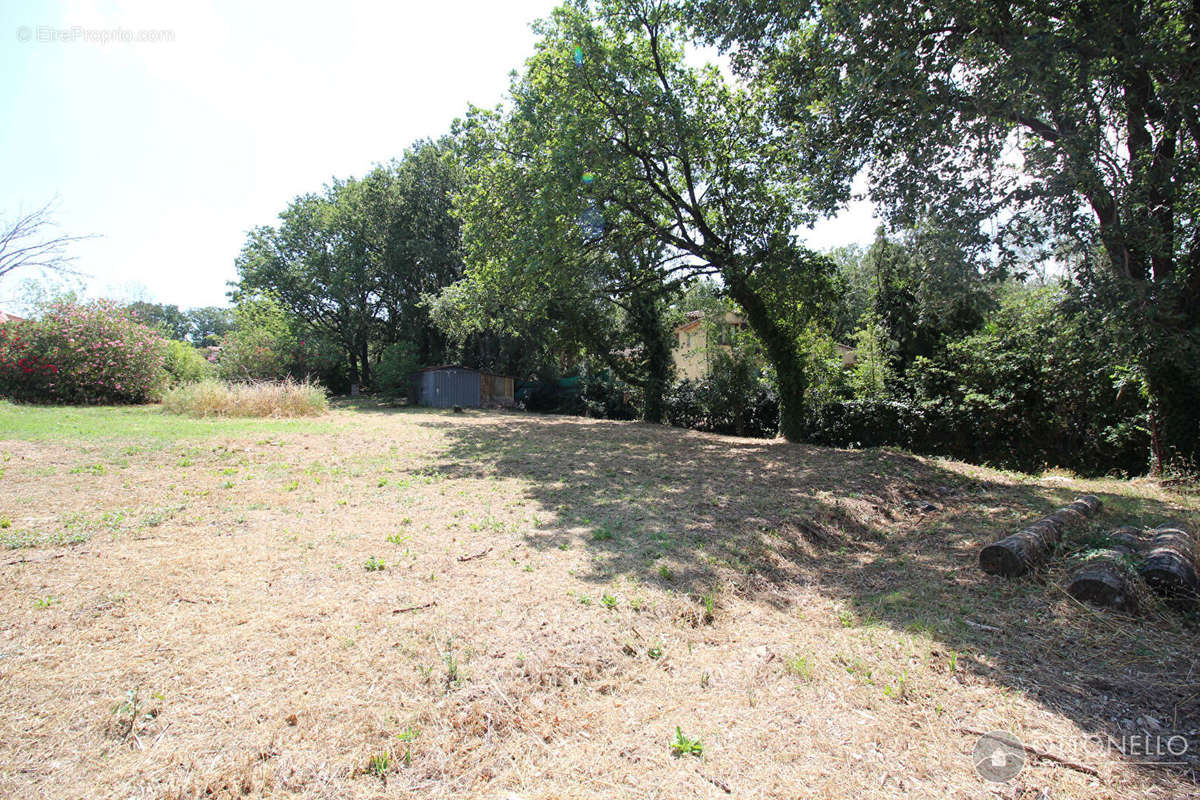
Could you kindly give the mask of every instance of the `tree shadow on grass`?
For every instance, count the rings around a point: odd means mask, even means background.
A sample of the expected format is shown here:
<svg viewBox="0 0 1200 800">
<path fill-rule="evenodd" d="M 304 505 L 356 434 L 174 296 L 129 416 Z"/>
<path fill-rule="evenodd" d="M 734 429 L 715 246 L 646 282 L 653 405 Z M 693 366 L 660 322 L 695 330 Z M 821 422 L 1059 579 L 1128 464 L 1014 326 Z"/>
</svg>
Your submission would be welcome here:
<svg viewBox="0 0 1200 800">
<path fill-rule="evenodd" d="M 724 585 L 755 601 L 787 608 L 805 586 L 846 603 L 860 625 L 880 624 L 928 635 L 964 656 L 957 665 L 978 679 L 1023 692 L 1097 737 L 1135 734 L 1139 718 L 1154 717 L 1168 729 L 1190 735 L 1190 756 L 1196 755 L 1200 710 L 1196 681 L 1195 621 L 1165 614 L 1137 620 L 1081 608 L 1063 592 L 1063 567 L 1015 581 L 986 576 L 976 566 L 979 547 L 1073 500 L 1078 490 L 999 480 L 985 470 L 957 470 L 899 452 L 884 450 L 845 451 L 768 441 L 718 437 L 659 426 L 505 414 L 483 424 L 461 425 L 450 419 L 419 422 L 442 430 L 450 441 L 435 469 L 450 476 L 492 475 L 528 481 L 526 495 L 557 514 L 528 535 L 530 546 L 545 548 L 583 543 L 590 551 L 590 568 L 578 577 L 607 585 L 618 574 L 700 595 Z M 1189 514 L 1161 501 L 1107 493 L 1095 528 L 1132 524 L 1148 526 Z"/>
</svg>

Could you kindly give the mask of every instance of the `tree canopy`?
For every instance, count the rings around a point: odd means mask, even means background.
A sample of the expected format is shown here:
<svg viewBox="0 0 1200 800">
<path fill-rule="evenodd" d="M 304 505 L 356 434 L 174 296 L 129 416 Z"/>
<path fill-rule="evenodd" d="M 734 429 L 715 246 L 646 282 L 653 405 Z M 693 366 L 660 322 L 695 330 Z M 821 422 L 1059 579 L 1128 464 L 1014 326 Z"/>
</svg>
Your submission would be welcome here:
<svg viewBox="0 0 1200 800">
<path fill-rule="evenodd" d="M 984 4 L 963 0 L 882 3 L 859 0 L 797 4 L 773 0 L 687 3 L 692 23 L 711 40 L 733 49 L 735 65 L 771 100 L 772 119 L 794 132 L 799 152 L 812 167 L 812 201 L 827 211 L 847 200 L 855 175 L 866 169 L 871 192 L 891 222 L 905 227 L 930 218 L 982 258 L 996 253 L 1003 262 L 1069 253 L 1083 285 L 1129 330 L 1129 351 L 1138 363 L 1152 395 L 1159 457 L 1169 448 L 1194 459 L 1200 439 L 1191 406 L 1200 387 L 1194 368 L 1200 304 L 1200 140 L 1200 17 L 1194 4 L 1176 0 L 1098 0 L 1081 3 L 1008 2 Z"/>
<path fill-rule="evenodd" d="M 796 341 L 807 320 L 819 311 L 833 265 L 826 259 L 803 248 L 795 234 L 800 225 L 814 218 L 804 202 L 804 168 L 785 134 L 768 122 L 764 97 L 724 79 L 717 67 L 690 67 L 685 57 L 686 33 L 680 13 L 670 5 L 649 0 L 565 3 L 536 28 L 541 38 L 525 70 L 514 82 L 512 108 L 488 118 L 497 155 L 486 169 L 496 170 L 465 202 L 469 273 L 495 269 L 524 286 L 550 284 L 547 296 L 556 298 L 584 287 L 642 287 L 705 274 L 718 275 L 724 291 L 742 307 L 752 328 L 761 338 L 781 385 L 781 432 L 798 437 L 806 374 Z M 472 226 L 478 225 L 504 229 L 486 238 L 486 253 L 473 248 Z M 548 264 L 556 268 L 540 280 L 520 281 L 521 269 L 539 270 Z M 498 221 L 500 208 L 526 208 L 527 214 Z M 628 253 L 645 247 L 640 263 Z"/>
<path fill-rule="evenodd" d="M 398 161 L 378 167 L 362 179 L 335 180 L 320 193 L 299 196 L 280 215 L 279 227 L 263 226 L 252 230 L 237 262 L 239 281 L 235 292 L 269 292 L 290 313 L 341 348 L 347 360 L 351 384 L 371 383 L 371 344 L 378 339 L 388 342 L 411 336 L 426 358 L 436 347 L 420 297 L 449 283 L 461 270 L 457 224 L 449 215 L 450 198 L 457 186 L 458 171 L 448 142 L 421 142 Z"/>
</svg>

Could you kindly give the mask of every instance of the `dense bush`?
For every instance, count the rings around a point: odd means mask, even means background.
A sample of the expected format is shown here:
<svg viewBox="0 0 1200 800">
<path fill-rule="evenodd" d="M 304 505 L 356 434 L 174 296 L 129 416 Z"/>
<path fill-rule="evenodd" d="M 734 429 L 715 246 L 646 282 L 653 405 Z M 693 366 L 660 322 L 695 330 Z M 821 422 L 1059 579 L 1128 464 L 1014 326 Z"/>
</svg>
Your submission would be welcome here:
<svg viewBox="0 0 1200 800">
<path fill-rule="evenodd" d="M 578 392 L 578 379 L 571 379 L 567 385 L 565 381 L 550 381 L 536 380 L 523 382 L 515 389 L 515 400 L 518 406 L 527 410 L 542 413 L 566 413 L 564 410 L 574 403 Z"/>
<path fill-rule="evenodd" d="M 688 428 L 700 428 L 705 422 L 706 414 L 701 395 L 701 382 L 688 379 L 684 379 L 674 384 L 669 390 L 664 398 L 666 421 L 673 426 Z"/>
<path fill-rule="evenodd" d="M 196 382 L 211 376 L 215 370 L 197 348 L 185 342 L 176 340 L 166 340 L 164 366 L 168 385 L 173 387 L 184 384 Z"/>
<path fill-rule="evenodd" d="M 234 311 L 235 327 L 222 338 L 218 367 L 220 376 L 227 380 L 243 381 L 284 379 L 288 377 L 293 352 L 300 342 L 293 332 L 288 318 L 280 306 L 268 298 L 251 298 L 241 301 Z"/>
<path fill-rule="evenodd" d="M 571 411 L 585 416 L 625 420 L 634 419 L 637 415 L 634 393 L 629 385 L 614 377 L 607 370 L 598 370 L 584 367 L 579 377 L 579 391 L 576 397 L 576 404 Z"/>
<path fill-rule="evenodd" d="M 537 380 L 524 382 L 516 388 L 515 399 L 519 407 L 542 413 L 556 413 L 615 419 L 634 419 L 637 414 L 637 394 L 632 387 L 611 375 L 607 370 L 597 369 L 585 364 L 580 370 L 578 375 L 551 380 Z"/>
<path fill-rule="evenodd" d="M 384 348 L 374 370 L 375 388 L 384 394 L 397 395 L 409 395 L 412 378 L 421 366 L 417 349 L 407 342 L 389 344 Z"/>
<path fill-rule="evenodd" d="M 806 439 L 812 443 L 840 447 L 870 447 L 890 445 L 919 449 L 928 441 L 929 428 L 921 412 L 909 403 L 887 400 L 865 399 L 832 402 L 808 409 L 806 425 Z"/>
<path fill-rule="evenodd" d="M 169 391 L 163 399 L 163 408 L 169 412 L 197 417 L 220 416 L 249 417 L 294 417 L 320 415 L 329 410 L 328 400 L 325 390 L 317 384 L 297 381 L 229 383 L 210 379 L 177 387 Z"/>
<path fill-rule="evenodd" d="M 672 425 L 717 433 L 764 438 L 775 437 L 778 426 L 779 403 L 777 392 L 771 383 L 764 378 L 758 378 L 751 382 L 742 382 L 737 375 L 724 374 L 715 369 L 710 376 L 699 380 L 684 380 L 675 384 L 665 396 L 666 421 Z"/>
<path fill-rule="evenodd" d="M 1029 471 L 1057 465 L 1092 474 L 1114 471 L 1141 474 L 1148 468 L 1149 446 L 1145 392 L 1135 373 L 1115 355 L 1121 350 L 1109 339 L 1104 327 L 1070 302 L 1061 290 L 1053 288 L 1015 290 L 1003 298 L 1001 306 L 980 332 L 950 343 L 931 359 L 917 359 L 905 377 L 914 401 L 930 422 L 932 446 L 966 460 L 995 463 Z"/>
<path fill-rule="evenodd" d="M 315 379 L 335 392 L 349 391 L 346 366 L 339 347 L 312 331 L 300 327 L 275 300 L 268 296 L 242 297 L 233 310 L 234 327 L 222 338 L 217 370 L 220 377 L 230 381 L 275 381 L 289 379 L 304 381 Z"/>
<path fill-rule="evenodd" d="M 908 395 L 895 400 L 858 400 L 832 403 L 809 409 L 806 438 L 815 443 L 838 446 L 898 445 L 916 451 L 1035 472 L 1057 465 L 1090 475 L 1114 471 L 1137 475 L 1147 470 L 1149 450 L 1144 392 L 1126 367 L 1112 359 L 1117 348 L 1105 345 L 1103 334 L 1088 317 L 1071 308 L 1060 290 L 1023 288 L 1010 293 L 980 332 L 945 344 L 933 358 L 917 357 L 902 379 Z"/>
<path fill-rule="evenodd" d="M 103 300 L 86 303 L 62 302 L 50 304 L 39 319 L 0 325 L 0 395 L 29 402 L 92 403 L 143 403 L 155 399 L 162 385 L 165 342 L 154 331 L 135 321 L 116 304 Z"/>
</svg>

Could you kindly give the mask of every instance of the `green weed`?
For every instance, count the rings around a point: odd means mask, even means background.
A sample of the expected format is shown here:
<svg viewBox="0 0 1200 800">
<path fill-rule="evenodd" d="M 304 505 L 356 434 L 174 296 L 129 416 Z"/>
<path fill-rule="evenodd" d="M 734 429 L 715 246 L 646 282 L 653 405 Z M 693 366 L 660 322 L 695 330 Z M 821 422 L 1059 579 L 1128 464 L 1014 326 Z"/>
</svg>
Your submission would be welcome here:
<svg viewBox="0 0 1200 800">
<path fill-rule="evenodd" d="M 703 750 L 703 746 L 701 741 L 697 739 L 691 739 L 683 734 L 680 726 L 676 726 L 675 737 L 670 746 L 672 755 L 678 758 L 688 755 L 698 757 L 702 756 Z"/>
</svg>

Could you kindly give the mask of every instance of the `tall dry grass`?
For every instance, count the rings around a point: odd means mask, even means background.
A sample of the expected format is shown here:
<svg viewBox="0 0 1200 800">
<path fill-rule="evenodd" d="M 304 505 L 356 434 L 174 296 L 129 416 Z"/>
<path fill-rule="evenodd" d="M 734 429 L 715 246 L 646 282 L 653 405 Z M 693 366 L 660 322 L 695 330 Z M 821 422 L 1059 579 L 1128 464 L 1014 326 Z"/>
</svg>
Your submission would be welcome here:
<svg viewBox="0 0 1200 800">
<path fill-rule="evenodd" d="M 293 417 L 322 415 L 328 411 L 329 405 L 325 390 L 316 383 L 296 381 L 291 379 L 279 382 L 263 381 L 232 383 L 209 379 L 177 387 L 169 391 L 163 398 L 163 406 L 166 411 L 196 417 L 221 416 L 244 417 Z"/>
</svg>

